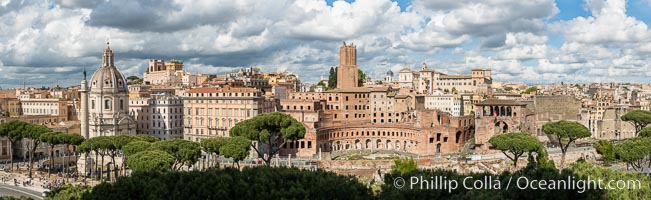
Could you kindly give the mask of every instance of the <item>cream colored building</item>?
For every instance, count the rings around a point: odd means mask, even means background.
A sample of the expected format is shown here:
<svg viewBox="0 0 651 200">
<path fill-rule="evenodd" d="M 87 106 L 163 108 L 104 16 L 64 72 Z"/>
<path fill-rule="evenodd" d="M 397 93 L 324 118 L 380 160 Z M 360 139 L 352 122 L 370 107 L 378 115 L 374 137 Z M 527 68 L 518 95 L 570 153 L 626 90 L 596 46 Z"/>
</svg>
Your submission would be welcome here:
<svg viewBox="0 0 651 200">
<path fill-rule="evenodd" d="M 491 70 L 489 69 L 472 69 L 470 75 L 450 75 L 437 71 L 433 69 L 429 69 L 425 63 L 423 63 L 420 71 L 416 71 L 409 68 L 404 68 L 399 71 L 398 80 L 396 83 L 402 88 L 409 88 L 414 90 L 419 94 L 431 94 L 435 91 L 448 91 L 445 93 L 453 93 L 458 92 L 463 93 L 484 92 L 490 88 L 492 83 Z"/>
<path fill-rule="evenodd" d="M 203 82 L 207 77 L 207 76 L 199 74 L 192 74 L 188 72 L 183 70 L 183 62 L 176 60 L 172 60 L 166 63 L 164 60 L 150 59 L 148 65 L 148 70 L 144 73 L 143 77 L 143 81 L 145 84 L 158 85 L 162 85 L 179 87 L 184 86 L 195 86 Z"/>
<path fill-rule="evenodd" d="M 136 129 L 138 133 L 147 134 L 151 135 L 163 140 L 183 137 L 183 102 L 182 98 L 168 95 L 157 95 L 155 94 L 148 97 L 129 98 L 130 112 L 133 113 L 136 120 Z"/>
<path fill-rule="evenodd" d="M 226 87 L 224 88 L 196 88 L 188 90 L 184 96 L 183 109 L 184 123 L 184 139 L 194 141 L 199 141 L 203 138 L 218 137 L 229 137 L 229 130 L 236 124 L 244 120 L 249 119 L 261 113 L 275 112 L 274 101 L 266 98 L 262 91 L 252 88 L 236 88 Z"/>
<path fill-rule="evenodd" d="M 434 110 L 438 110 L 452 114 L 452 116 L 460 116 L 461 102 L 457 97 L 454 97 L 458 95 L 448 94 L 439 94 L 437 95 L 426 95 L 425 98 L 425 109 Z"/>
<path fill-rule="evenodd" d="M 89 138 L 100 136 L 109 136 L 125 134 L 131 135 L 135 135 L 135 122 L 132 115 L 129 114 L 128 93 L 126 81 L 124 77 L 114 64 L 114 55 L 107 42 L 107 46 L 102 55 L 102 64 L 91 77 L 89 82 L 86 81 L 86 74 L 85 70 L 80 90 L 82 99 L 80 113 L 81 129 L 82 136 Z"/>
</svg>

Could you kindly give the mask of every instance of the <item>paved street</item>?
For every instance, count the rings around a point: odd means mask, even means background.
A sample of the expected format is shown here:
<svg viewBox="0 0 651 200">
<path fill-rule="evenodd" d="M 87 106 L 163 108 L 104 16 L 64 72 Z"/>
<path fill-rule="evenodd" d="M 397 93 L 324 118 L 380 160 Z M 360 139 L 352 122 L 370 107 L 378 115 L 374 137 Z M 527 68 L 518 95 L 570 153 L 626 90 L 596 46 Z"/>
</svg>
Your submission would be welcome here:
<svg viewBox="0 0 651 200">
<path fill-rule="evenodd" d="M 19 187 L 11 185 L 4 184 L 0 184 L 0 196 L 12 196 L 17 197 L 24 196 L 29 197 L 35 199 L 43 199 L 42 194 L 41 192 L 31 190 L 21 187 Z"/>
</svg>

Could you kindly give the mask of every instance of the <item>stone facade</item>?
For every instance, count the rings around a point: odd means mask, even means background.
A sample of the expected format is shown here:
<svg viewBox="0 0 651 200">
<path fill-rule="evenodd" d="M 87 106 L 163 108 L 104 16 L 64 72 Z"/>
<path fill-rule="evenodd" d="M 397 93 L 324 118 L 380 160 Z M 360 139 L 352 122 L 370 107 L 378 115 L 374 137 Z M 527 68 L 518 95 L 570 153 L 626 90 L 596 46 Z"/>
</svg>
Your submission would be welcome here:
<svg viewBox="0 0 651 200">
<path fill-rule="evenodd" d="M 89 83 L 86 82 L 86 73 L 84 70 L 84 78 L 82 81 L 82 106 L 80 116 L 82 127 L 82 135 L 88 138 L 99 136 L 107 136 L 124 134 L 135 135 L 135 122 L 132 115 L 129 114 L 128 93 L 126 81 L 124 77 L 114 65 L 114 55 L 107 42 L 107 47 L 104 51 L 102 57 L 102 65 L 92 76 Z"/>
<path fill-rule="evenodd" d="M 490 152 L 491 147 L 488 141 L 492 136 L 503 133 L 519 131 L 534 133 L 535 127 L 535 118 L 531 111 L 527 109 L 525 103 L 509 100 L 488 99 L 486 100 L 475 104 L 475 150 L 480 153 Z"/>
<path fill-rule="evenodd" d="M 260 90 L 253 88 L 236 88 L 227 87 L 223 88 L 196 88 L 188 90 L 183 96 L 184 119 L 183 123 L 184 127 L 184 139 L 199 142 L 202 138 L 217 137 L 229 137 L 229 131 L 236 123 L 253 117 L 259 114 L 275 111 L 274 100 L 266 98 Z"/>
<path fill-rule="evenodd" d="M 528 106 L 535 114 L 536 122 L 536 126 L 535 133 L 538 135 L 544 135 L 544 132 L 542 131 L 542 127 L 545 123 L 562 120 L 572 121 L 583 122 L 580 116 L 581 110 L 581 105 L 580 101 L 571 96 L 544 96 L 536 95 Z"/>
<path fill-rule="evenodd" d="M 356 88 L 345 90 L 335 90 L 323 93 L 310 92 L 306 93 L 291 93 L 287 100 L 280 101 L 282 111 L 289 114 L 306 125 L 308 129 L 305 139 L 296 142 L 282 147 L 281 154 L 285 155 L 290 154 L 297 156 L 313 156 L 320 152 L 333 152 L 353 150 L 389 150 L 424 155 L 444 154 L 458 152 L 468 139 L 472 138 L 474 122 L 472 116 L 462 117 L 454 117 L 447 113 L 433 110 L 416 110 L 413 96 L 401 94 L 399 89 L 380 87 L 378 88 Z"/>
<path fill-rule="evenodd" d="M 164 95 L 151 95 L 151 97 L 130 98 L 130 112 L 133 113 L 137 123 L 136 127 L 137 133 L 148 134 L 163 140 L 183 137 L 183 100 L 179 97 Z"/>
<path fill-rule="evenodd" d="M 8 117 L 11 116 L 17 116 L 22 115 L 22 105 L 19 99 L 14 97 L 10 98 L 8 97 L 4 97 L 6 98 L 0 98 L 0 110 L 2 114 Z"/>
<path fill-rule="evenodd" d="M 471 69 L 471 75 L 450 75 L 428 68 L 426 64 L 423 63 L 420 71 L 416 71 L 409 68 L 404 68 L 399 71 L 398 80 L 396 83 L 402 88 L 408 88 L 412 89 L 419 94 L 431 94 L 435 91 L 446 91 L 450 92 L 454 91 L 462 93 L 479 93 L 483 94 L 490 93 L 492 81 L 491 73 L 490 69 Z"/>
<path fill-rule="evenodd" d="M 68 101 L 64 100 L 54 99 L 26 99 L 21 101 L 23 113 L 23 115 L 39 115 L 60 116 L 64 116 L 67 122 L 68 110 Z"/>
</svg>

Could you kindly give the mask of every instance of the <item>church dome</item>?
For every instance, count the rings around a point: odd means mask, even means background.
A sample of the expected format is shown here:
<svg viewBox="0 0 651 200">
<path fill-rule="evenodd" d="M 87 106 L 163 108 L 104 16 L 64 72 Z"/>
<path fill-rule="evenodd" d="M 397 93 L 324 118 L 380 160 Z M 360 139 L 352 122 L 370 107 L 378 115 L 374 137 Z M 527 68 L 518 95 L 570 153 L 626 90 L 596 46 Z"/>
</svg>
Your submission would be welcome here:
<svg viewBox="0 0 651 200">
<path fill-rule="evenodd" d="M 392 71 L 390 70 L 385 74 L 388 76 L 393 76 L 394 75 Z"/>
<path fill-rule="evenodd" d="M 104 50 L 102 58 L 102 65 L 92 76 L 90 80 L 90 86 L 91 90 L 98 91 L 98 90 L 105 91 L 123 92 L 127 92 L 127 85 L 124 76 L 120 72 L 114 65 L 114 55 L 107 42 L 107 48 Z"/>
</svg>

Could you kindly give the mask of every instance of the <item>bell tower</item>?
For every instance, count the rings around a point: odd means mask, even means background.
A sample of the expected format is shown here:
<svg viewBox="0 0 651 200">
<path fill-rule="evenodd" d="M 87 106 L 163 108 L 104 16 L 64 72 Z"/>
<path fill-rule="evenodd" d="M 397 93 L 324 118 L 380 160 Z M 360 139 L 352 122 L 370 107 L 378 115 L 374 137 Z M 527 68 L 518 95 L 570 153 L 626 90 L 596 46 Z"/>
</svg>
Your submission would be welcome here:
<svg viewBox="0 0 651 200">
<path fill-rule="evenodd" d="M 356 63 L 356 46 L 352 43 L 348 46 L 344 41 L 343 44 L 340 48 L 340 61 L 339 65 L 337 69 L 337 89 L 348 88 L 358 87 L 358 67 Z"/>
</svg>

